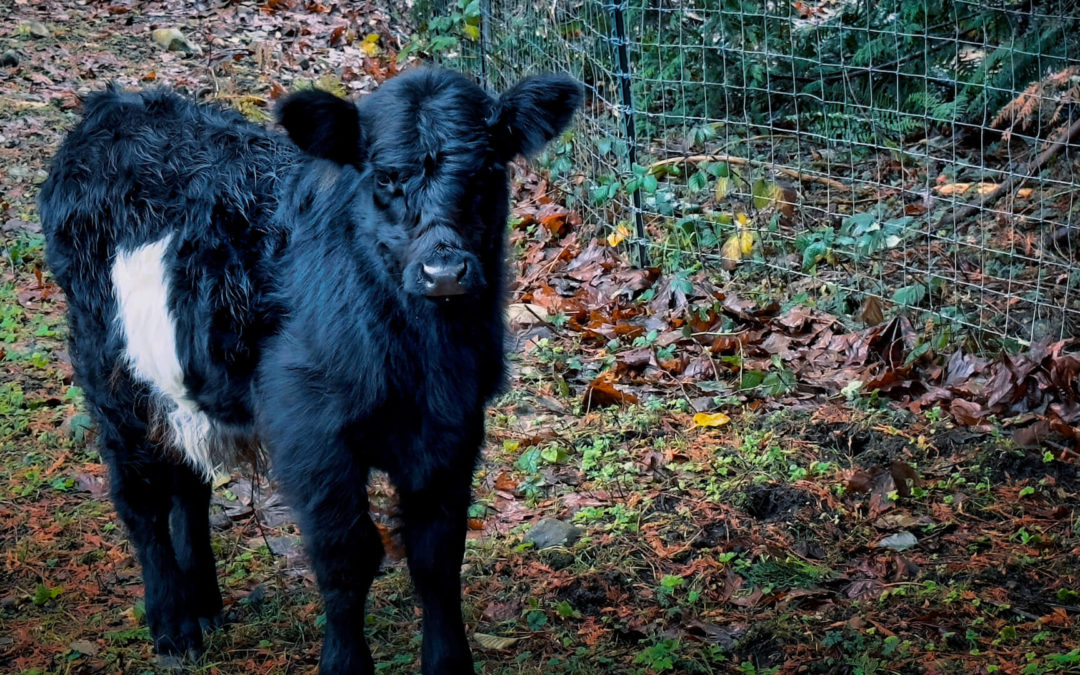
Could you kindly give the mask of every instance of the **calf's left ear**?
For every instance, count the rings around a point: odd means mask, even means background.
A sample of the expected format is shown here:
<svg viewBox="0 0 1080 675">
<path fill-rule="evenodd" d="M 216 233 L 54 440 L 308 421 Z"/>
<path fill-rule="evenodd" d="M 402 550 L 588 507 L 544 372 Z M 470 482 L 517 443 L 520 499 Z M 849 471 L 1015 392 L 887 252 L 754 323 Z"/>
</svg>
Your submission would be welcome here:
<svg viewBox="0 0 1080 675">
<path fill-rule="evenodd" d="M 277 118 L 295 144 L 306 153 L 344 165 L 349 164 L 358 165 L 363 157 L 362 139 L 363 134 L 357 107 L 351 102 L 324 91 L 312 89 L 295 93 L 284 99 L 276 108 Z"/>
<path fill-rule="evenodd" d="M 519 154 L 527 157 L 534 155 L 566 128 L 583 101 L 582 86 L 575 79 L 562 75 L 542 75 L 525 78 L 498 98 L 490 121 L 497 150 L 503 160 L 509 160 Z"/>
</svg>

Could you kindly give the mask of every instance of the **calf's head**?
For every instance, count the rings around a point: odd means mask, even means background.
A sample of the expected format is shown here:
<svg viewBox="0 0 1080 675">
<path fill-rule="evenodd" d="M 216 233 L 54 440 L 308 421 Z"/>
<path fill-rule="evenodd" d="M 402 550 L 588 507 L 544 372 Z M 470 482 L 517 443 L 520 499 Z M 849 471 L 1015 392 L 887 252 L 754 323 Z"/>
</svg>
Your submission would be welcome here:
<svg viewBox="0 0 1080 675">
<path fill-rule="evenodd" d="M 392 236 L 380 238 L 381 256 L 407 293 L 432 298 L 474 295 L 488 286 L 500 272 L 502 233 L 508 216 L 507 163 L 519 155 L 532 156 L 565 129 L 582 101 L 581 87 L 569 77 L 550 75 L 528 77 L 496 98 L 462 76 L 446 70 L 414 69 L 390 80 L 355 104 L 321 91 L 304 91 L 287 98 L 279 108 L 279 119 L 295 143 L 307 153 L 359 169 L 365 190 L 370 192 L 372 214 L 380 230 Z"/>
</svg>

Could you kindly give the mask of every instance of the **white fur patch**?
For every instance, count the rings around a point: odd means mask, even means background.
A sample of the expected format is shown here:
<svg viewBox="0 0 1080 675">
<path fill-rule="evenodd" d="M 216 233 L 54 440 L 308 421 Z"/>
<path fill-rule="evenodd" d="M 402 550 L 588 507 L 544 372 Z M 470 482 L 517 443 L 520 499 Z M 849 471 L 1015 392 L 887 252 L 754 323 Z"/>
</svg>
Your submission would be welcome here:
<svg viewBox="0 0 1080 675">
<path fill-rule="evenodd" d="M 214 429 L 211 421 L 189 397 L 183 382 L 183 373 L 177 354 L 175 325 L 168 311 L 168 283 L 164 256 L 171 239 L 170 235 L 162 239 L 129 251 L 118 251 L 111 274 L 118 305 L 117 322 L 126 341 L 125 355 L 134 377 L 149 384 L 162 399 L 172 443 L 181 451 L 189 464 L 208 478 L 213 476 L 215 468 L 211 450 Z"/>
</svg>

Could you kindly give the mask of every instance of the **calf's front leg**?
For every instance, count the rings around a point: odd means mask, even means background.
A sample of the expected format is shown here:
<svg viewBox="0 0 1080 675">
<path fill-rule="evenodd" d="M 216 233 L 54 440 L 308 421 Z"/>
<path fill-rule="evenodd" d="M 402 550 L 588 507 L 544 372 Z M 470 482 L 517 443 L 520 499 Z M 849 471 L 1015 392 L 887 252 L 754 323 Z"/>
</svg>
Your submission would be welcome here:
<svg viewBox="0 0 1080 675">
<path fill-rule="evenodd" d="M 321 675 L 362 675 L 374 672 L 373 660 L 364 635 L 366 597 L 383 556 L 382 541 L 369 515 L 366 489 L 367 467 L 354 466 L 351 454 L 343 450 L 321 454 L 321 461 L 316 465 L 302 461 L 295 463 L 283 459 L 279 464 L 279 479 L 296 510 L 309 558 L 323 597 L 326 616 L 325 634 L 319 669 Z"/>
<path fill-rule="evenodd" d="M 445 475 L 418 489 L 399 489 L 408 567 L 423 610 L 422 672 L 426 675 L 451 675 L 470 674 L 474 672 L 461 611 L 461 568 L 465 545 L 467 514 L 470 497 L 471 474 Z"/>
</svg>

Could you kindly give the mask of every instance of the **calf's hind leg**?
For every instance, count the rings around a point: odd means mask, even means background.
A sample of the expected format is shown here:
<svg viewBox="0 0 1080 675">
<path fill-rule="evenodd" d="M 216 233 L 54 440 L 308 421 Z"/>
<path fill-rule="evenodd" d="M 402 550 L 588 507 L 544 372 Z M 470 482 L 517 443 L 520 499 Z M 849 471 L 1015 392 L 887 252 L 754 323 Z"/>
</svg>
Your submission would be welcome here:
<svg viewBox="0 0 1080 675">
<path fill-rule="evenodd" d="M 222 599 L 217 579 L 215 562 L 211 546 L 209 515 L 211 485 L 187 466 L 177 466 L 175 470 L 170 517 L 171 538 L 178 565 L 189 584 L 192 608 L 201 626 L 207 629 L 219 627 L 222 623 Z"/>
<path fill-rule="evenodd" d="M 174 473 L 178 470 L 177 465 L 159 460 L 159 450 L 148 442 L 141 431 L 120 429 L 106 420 L 100 427 L 103 453 L 109 462 L 112 500 L 135 548 L 144 578 L 146 612 L 156 651 L 162 655 L 196 658 L 203 649 L 201 630 L 195 610 L 192 589 L 178 562 L 170 529 L 170 516 L 173 506 Z"/>
</svg>

